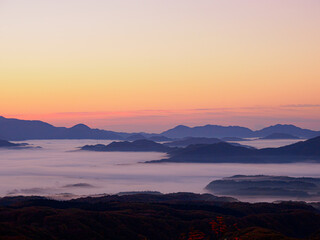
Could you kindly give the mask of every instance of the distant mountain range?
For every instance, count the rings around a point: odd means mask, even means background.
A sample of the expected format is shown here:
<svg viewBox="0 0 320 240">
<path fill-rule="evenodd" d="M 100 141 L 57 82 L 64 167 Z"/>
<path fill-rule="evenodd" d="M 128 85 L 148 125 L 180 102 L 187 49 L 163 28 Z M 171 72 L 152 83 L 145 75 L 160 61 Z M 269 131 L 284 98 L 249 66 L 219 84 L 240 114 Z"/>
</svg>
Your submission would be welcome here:
<svg viewBox="0 0 320 240">
<path fill-rule="evenodd" d="M 158 143 L 149 139 L 141 139 L 133 141 L 116 141 L 111 143 L 107 145 L 101 144 L 91 145 L 87 145 L 80 147 L 81 150 L 96 151 L 110 152 L 111 151 L 119 151 L 123 152 L 127 151 L 136 152 L 164 152 L 169 153 L 173 151 L 177 151 L 179 148 L 183 148 L 192 145 L 206 145 L 218 143 L 223 142 L 219 139 L 215 138 L 197 138 L 194 137 L 162 143 Z M 231 145 L 236 146 L 241 146 L 245 147 L 252 148 L 252 147 L 242 145 L 238 143 L 230 143 Z"/>
<path fill-rule="evenodd" d="M 268 148 L 258 149 L 238 144 L 223 142 L 218 139 L 210 138 L 188 138 L 184 140 L 171 142 L 162 144 L 147 139 L 137 140 L 131 142 L 127 141 L 113 142 L 108 145 L 99 144 L 95 145 L 86 145 L 80 148 L 82 150 L 97 151 L 103 151 L 107 152 L 114 151 L 152 152 L 163 152 L 168 154 L 169 158 L 151 161 L 147 161 L 147 163 L 161 162 L 202 163 L 283 163 L 307 161 L 320 161 L 320 137 L 316 137 L 308 140 L 277 148 Z M 201 144 L 198 142 L 205 141 Z"/>
<path fill-rule="evenodd" d="M 214 137 L 220 138 L 225 137 L 253 137 L 254 133 L 251 129 L 243 127 L 235 126 L 229 126 L 209 125 L 193 127 L 183 126 L 185 125 L 179 125 L 174 128 L 161 133 L 163 135 L 172 138 L 198 137 L 209 137 L 207 138 Z"/>
<path fill-rule="evenodd" d="M 150 162 L 183 162 L 206 163 L 224 163 L 228 162 L 239 163 L 276 163 L 295 162 L 312 160 L 313 161 L 320 161 L 320 137 L 316 137 L 308 140 L 277 148 L 267 148 L 261 149 L 249 148 L 242 146 L 236 146 L 225 142 L 221 142 L 213 144 L 202 144 L 190 145 L 186 148 L 182 148 L 169 152 L 169 158 Z"/>
<path fill-rule="evenodd" d="M 34 139 L 95 139 L 118 140 L 128 140 L 132 141 L 140 139 L 152 138 L 156 141 L 167 141 L 171 139 L 159 134 L 139 133 L 132 133 L 118 132 L 99 129 L 93 129 L 83 124 L 78 124 L 70 128 L 62 127 L 56 127 L 52 125 L 42 121 L 32 120 L 23 120 L 7 118 L 0 116 L 0 139 L 3 139 L 13 141 L 29 140 Z"/>
<path fill-rule="evenodd" d="M 118 132 L 91 128 L 83 124 L 78 124 L 70 128 L 62 127 L 56 127 L 43 121 L 36 121 L 13 119 L 6 118 L 0 116 L 0 133 L 1 139 L 10 140 L 46 139 L 99 139 L 122 140 L 128 140 L 132 141 L 146 138 L 157 141 L 168 141 L 172 139 L 191 137 L 222 138 L 238 138 L 265 137 L 275 133 L 288 134 L 302 138 L 310 138 L 320 136 L 320 131 L 316 131 L 300 128 L 293 125 L 275 125 L 256 131 L 254 131 L 248 128 L 237 126 L 227 126 L 211 125 L 191 127 L 180 125 L 172 129 L 166 131 L 160 134 L 142 133 L 132 133 Z"/>
<path fill-rule="evenodd" d="M 299 137 L 304 138 L 310 138 L 320 136 L 320 131 L 315 131 L 307 129 L 303 129 L 292 125 L 285 125 L 280 124 L 272 126 L 256 131 L 254 131 L 248 128 L 236 126 L 228 126 L 210 125 L 191 127 L 180 125 L 176 127 L 161 133 L 163 135 L 172 138 L 197 137 L 215 137 L 219 138 L 232 137 L 246 138 L 259 137 L 265 137 L 272 134 L 277 133 L 288 134 Z"/>
<path fill-rule="evenodd" d="M 0 134 L 3 139 L 10 140 L 16 140 L 39 139 L 113 139 L 117 140 L 129 136 L 129 134 L 116 133 L 116 132 L 97 129 L 92 129 L 87 126 L 83 124 L 79 124 L 74 126 L 70 128 L 62 127 L 56 127 L 47 123 L 40 121 L 31 121 L 27 120 L 11 119 L 0 117 Z"/>
<path fill-rule="evenodd" d="M 121 151 L 142 152 L 167 152 L 173 149 L 171 149 L 171 148 L 159 143 L 154 142 L 154 141 L 143 139 L 139 140 L 136 140 L 132 142 L 126 141 L 117 142 L 113 142 L 107 145 L 102 144 L 92 145 L 86 145 L 82 147 L 81 146 L 81 150 L 96 151 L 108 152 L 115 151 Z"/>
</svg>

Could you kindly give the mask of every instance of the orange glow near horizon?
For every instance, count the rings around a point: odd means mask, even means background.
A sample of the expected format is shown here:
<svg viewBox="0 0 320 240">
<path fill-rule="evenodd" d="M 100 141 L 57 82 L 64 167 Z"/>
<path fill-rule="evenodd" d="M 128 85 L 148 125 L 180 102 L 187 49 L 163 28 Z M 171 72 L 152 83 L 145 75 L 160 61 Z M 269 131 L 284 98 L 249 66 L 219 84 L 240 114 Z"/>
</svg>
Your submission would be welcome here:
<svg viewBox="0 0 320 240">
<path fill-rule="evenodd" d="M 81 122 L 88 123 L 93 126 L 119 130 L 140 130 L 144 127 L 156 131 L 177 124 L 225 123 L 255 127 L 283 121 L 320 129 L 320 96 L 320 3 L 316 0 L 253 1 L 183 0 L 170 1 L 124 0 L 114 1 L 90 0 L 43 1 L 1 0 L 0 5 L 0 115 L 28 119 L 38 119 L 69 126 Z M 300 107 L 280 107 L 294 104 Z M 201 111 L 197 109 L 212 109 L 209 111 Z M 144 109 L 154 110 L 149 112 Z"/>
</svg>

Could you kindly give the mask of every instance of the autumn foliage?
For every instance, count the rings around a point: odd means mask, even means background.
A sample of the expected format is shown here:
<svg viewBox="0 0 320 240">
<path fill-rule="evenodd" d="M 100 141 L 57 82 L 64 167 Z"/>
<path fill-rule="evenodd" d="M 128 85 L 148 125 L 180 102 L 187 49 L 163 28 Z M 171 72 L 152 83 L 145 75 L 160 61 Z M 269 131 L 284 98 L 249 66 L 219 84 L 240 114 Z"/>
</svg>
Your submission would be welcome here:
<svg viewBox="0 0 320 240">
<path fill-rule="evenodd" d="M 86 198 L 69 201 L 56 201 L 34 197 L 29 199 L 23 197 L 0 199 L 0 240 L 7 240 L 19 239 L 26 240 L 86 240 L 90 239 L 101 240 L 109 239 L 124 240 L 294 240 L 301 239 L 316 240 L 320 239 L 320 213 L 317 208 L 305 203 L 290 202 L 273 204 L 269 203 L 259 203 L 255 204 L 236 202 L 232 203 L 205 201 L 190 200 L 191 195 L 177 194 L 178 195 L 150 196 L 146 195 L 124 196 L 110 196 L 98 198 Z"/>
<path fill-rule="evenodd" d="M 219 239 L 228 240 L 241 240 L 241 238 L 240 237 L 236 237 L 228 236 L 230 237 L 226 236 L 229 235 L 240 230 L 237 225 L 238 224 L 233 224 L 232 226 L 228 226 L 225 221 L 224 217 L 220 216 L 217 216 L 217 217 L 209 222 L 210 228 L 211 231 L 207 235 L 204 233 L 198 230 L 192 230 L 190 231 L 186 234 L 181 234 L 179 240 L 204 240 L 208 239 L 213 240 L 221 240 Z"/>
</svg>

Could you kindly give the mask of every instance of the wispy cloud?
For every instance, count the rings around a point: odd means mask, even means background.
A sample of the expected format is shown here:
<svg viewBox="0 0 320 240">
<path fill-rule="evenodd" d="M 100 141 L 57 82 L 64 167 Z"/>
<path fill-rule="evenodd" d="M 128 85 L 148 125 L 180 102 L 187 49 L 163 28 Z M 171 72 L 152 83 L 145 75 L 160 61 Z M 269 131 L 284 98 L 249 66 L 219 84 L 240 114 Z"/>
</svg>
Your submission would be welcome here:
<svg viewBox="0 0 320 240">
<path fill-rule="evenodd" d="M 291 104 L 289 105 L 281 105 L 281 107 L 290 108 L 319 108 L 320 106 L 320 104 Z"/>
</svg>

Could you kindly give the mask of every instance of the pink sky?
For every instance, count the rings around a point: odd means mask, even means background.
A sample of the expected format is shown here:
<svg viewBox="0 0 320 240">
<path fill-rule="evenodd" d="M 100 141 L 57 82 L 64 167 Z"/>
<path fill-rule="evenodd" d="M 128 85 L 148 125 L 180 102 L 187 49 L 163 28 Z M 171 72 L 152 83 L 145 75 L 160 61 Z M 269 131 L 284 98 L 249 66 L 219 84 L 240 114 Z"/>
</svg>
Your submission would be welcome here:
<svg viewBox="0 0 320 240">
<path fill-rule="evenodd" d="M 0 115 L 25 119 L 40 119 L 59 126 L 69 126 L 81 122 L 94 127 L 116 130 L 158 132 L 178 124 L 195 125 L 207 124 L 240 125 L 257 128 L 277 123 L 292 123 L 304 127 L 320 129 L 320 0 L 124 0 L 66 0 L 62 1 L 42 0 L 0 0 Z"/>
</svg>

